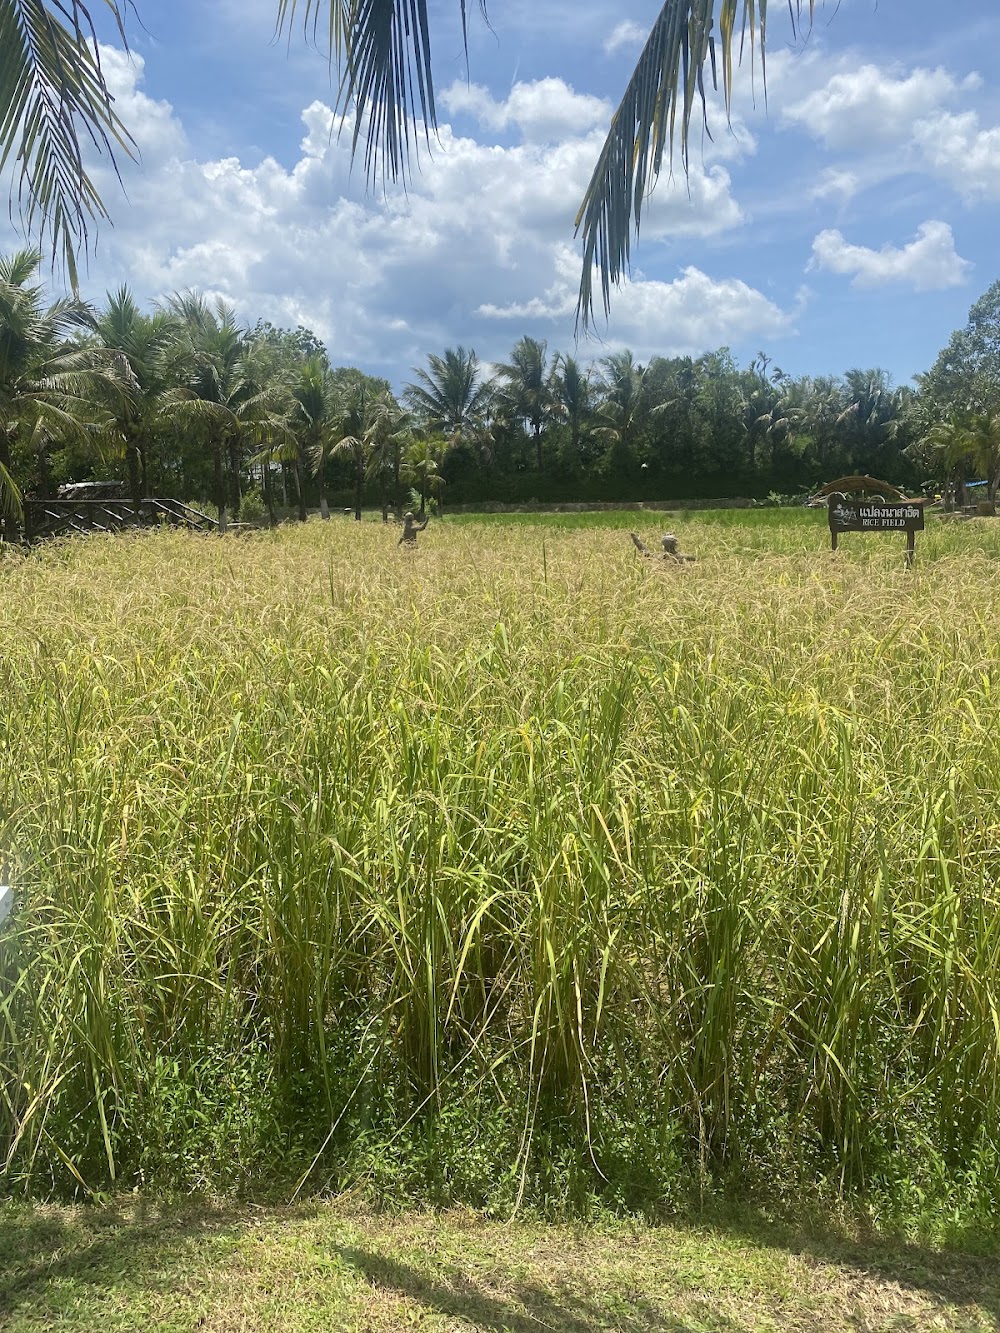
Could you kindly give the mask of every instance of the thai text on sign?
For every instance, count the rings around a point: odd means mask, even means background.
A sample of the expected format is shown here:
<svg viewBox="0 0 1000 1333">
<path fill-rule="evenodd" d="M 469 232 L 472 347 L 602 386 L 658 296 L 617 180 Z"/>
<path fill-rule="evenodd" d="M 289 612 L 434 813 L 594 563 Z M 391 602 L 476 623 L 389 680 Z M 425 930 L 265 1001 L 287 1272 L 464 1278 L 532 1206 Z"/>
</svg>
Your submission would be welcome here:
<svg viewBox="0 0 1000 1333">
<path fill-rule="evenodd" d="M 875 531 L 924 531 L 924 511 L 921 505 L 909 503 L 872 503 L 848 501 L 839 497 L 831 497 L 828 512 L 831 531 L 840 532 Z"/>
</svg>

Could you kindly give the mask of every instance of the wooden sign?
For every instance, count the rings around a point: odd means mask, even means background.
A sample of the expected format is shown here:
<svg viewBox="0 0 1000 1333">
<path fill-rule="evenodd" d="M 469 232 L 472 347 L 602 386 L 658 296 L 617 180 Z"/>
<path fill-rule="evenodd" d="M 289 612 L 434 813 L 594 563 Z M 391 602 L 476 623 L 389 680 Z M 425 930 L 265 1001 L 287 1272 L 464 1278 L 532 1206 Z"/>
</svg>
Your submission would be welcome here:
<svg viewBox="0 0 1000 1333">
<path fill-rule="evenodd" d="M 831 549 L 836 550 L 840 532 L 882 532 L 886 531 L 905 532 L 907 538 L 906 559 L 908 565 L 912 565 L 914 557 L 914 534 L 925 529 L 923 504 L 911 502 L 867 501 L 850 500 L 842 493 L 833 493 L 828 498 L 828 517 L 831 536 Z"/>
</svg>

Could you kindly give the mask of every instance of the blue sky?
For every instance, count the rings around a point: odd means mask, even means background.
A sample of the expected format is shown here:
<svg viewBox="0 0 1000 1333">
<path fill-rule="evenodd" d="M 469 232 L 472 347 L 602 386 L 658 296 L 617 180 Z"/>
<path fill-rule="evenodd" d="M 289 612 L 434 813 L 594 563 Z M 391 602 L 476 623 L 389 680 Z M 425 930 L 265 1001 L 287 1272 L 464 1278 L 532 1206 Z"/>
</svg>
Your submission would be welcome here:
<svg viewBox="0 0 1000 1333">
<path fill-rule="evenodd" d="M 370 191 L 332 128 L 330 77 L 325 61 L 301 42 L 273 43 L 275 0 L 137 0 L 141 23 L 130 19 L 131 61 L 109 44 L 104 60 L 123 115 L 143 150 L 140 165 L 125 164 L 126 199 L 105 167 L 98 170 L 116 226 L 103 229 L 83 287 L 92 300 L 126 280 L 144 303 L 189 286 L 225 295 L 245 318 L 311 326 L 328 345 L 333 362 L 357 364 L 400 385 L 427 354 L 463 342 L 487 361 L 502 360 L 522 333 L 547 339 L 550 349 L 574 350 L 573 304 L 580 269 L 572 221 L 609 118 L 658 6 L 633 0 L 491 0 L 489 29 L 471 4 L 468 79 L 455 0 L 431 0 L 441 136 L 406 190 Z M 609 322 L 574 349 L 587 360 L 628 345 L 642 358 L 729 346 L 742 362 L 762 348 L 789 373 L 840 373 L 852 366 L 884 365 L 900 383 L 926 368 L 975 300 L 1000 274 L 996 243 L 1000 193 L 1000 14 L 993 0 L 944 7 L 930 0 L 827 0 L 809 37 L 793 43 L 785 6 L 771 5 L 767 109 L 746 65 L 739 73 L 731 131 L 718 104 L 711 110 L 712 139 L 696 143 L 690 181 L 660 179 L 635 255 L 633 279 L 615 298 Z"/>
</svg>

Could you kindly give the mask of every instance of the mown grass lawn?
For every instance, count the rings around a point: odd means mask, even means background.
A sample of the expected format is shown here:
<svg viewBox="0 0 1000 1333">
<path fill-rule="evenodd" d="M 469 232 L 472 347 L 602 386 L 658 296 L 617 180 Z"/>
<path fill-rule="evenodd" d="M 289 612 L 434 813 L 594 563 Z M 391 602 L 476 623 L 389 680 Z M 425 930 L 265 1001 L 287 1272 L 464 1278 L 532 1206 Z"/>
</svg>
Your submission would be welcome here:
<svg viewBox="0 0 1000 1333">
<path fill-rule="evenodd" d="M 994 1240 L 941 1250 L 844 1230 L 781 1223 L 748 1211 L 702 1222 L 648 1227 L 640 1224 L 546 1225 L 533 1221 L 491 1222 L 462 1211 L 377 1217 L 346 1202 L 263 1208 L 192 1203 L 155 1207 L 130 1202 L 107 1208 L 8 1207 L 0 1213 L 0 1325 L 9 1333 L 49 1330 L 200 1330 L 204 1333 L 325 1330 L 383 1333 L 403 1329 L 578 1333 L 611 1329 L 625 1333 L 758 1333 L 764 1331 L 994 1330 L 1000 1328 L 1000 1253 Z"/>
</svg>

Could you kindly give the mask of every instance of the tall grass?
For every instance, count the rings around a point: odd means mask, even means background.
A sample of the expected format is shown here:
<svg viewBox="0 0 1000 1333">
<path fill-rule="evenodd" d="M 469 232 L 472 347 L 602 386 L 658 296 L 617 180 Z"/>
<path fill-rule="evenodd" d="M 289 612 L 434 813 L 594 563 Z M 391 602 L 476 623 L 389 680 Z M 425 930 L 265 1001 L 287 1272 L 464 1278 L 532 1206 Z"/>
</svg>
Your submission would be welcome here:
<svg viewBox="0 0 1000 1333">
<path fill-rule="evenodd" d="M 667 1200 L 695 1180 L 774 1190 L 826 1183 L 866 1197 L 997 1192 L 1000 1113 L 1000 747 L 996 572 L 1000 537 L 988 523 L 931 530 L 919 539 L 917 569 L 904 570 L 901 540 L 858 537 L 834 556 L 802 522 L 725 525 L 690 519 L 683 538 L 700 563 L 671 569 L 640 560 L 617 531 L 438 524 L 405 554 L 380 524 L 328 524 L 225 540 L 169 533 L 79 541 L 0 561 L 0 853 L 12 860 L 19 905 L 0 942 L 0 1144 L 9 1188 L 90 1192 L 140 1185 L 319 1188 L 363 1181 L 378 1189 L 510 1206 L 520 1199 L 601 1197 L 638 1204 Z"/>
</svg>

